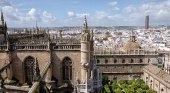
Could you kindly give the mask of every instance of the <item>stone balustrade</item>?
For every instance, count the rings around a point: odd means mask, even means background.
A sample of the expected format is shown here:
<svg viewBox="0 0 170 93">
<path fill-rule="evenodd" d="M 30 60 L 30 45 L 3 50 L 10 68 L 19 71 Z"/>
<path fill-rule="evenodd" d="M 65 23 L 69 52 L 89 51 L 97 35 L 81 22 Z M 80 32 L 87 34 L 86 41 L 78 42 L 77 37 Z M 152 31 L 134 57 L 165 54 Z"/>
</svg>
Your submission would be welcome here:
<svg viewBox="0 0 170 93">
<path fill-rule="evenodd" d="M 52 47 L 54 48 L 52 49 L 57 50 L 80 50 L 81 46 L 77 44 L 70 44 L 66 45 L 68 44 L 64 45 L 60 44 Z"/>
<path fill-rule="evenodd" d="M 95 47 L 94 54 L 95 55 L 101 55 L 99 54 L 104 55 L 158 55 L 158 51 L 154 50 L 146 50 L 142 49 L 134 50 L 122 50 L 124 51 L 119 50 L 109 49 L 104 49 L 98 48 L 96 49 Z"/>
<path fill-rule="evenodd" d="M 46 45 L 19 45 L 21 46 L 17 45 L 19 46 L 12 46 L 11 49 L 14 50 L 45 50 L 49 47 Z"/>
<path fill-rule="evenodd" d="M 6 50 L 7 49 L 7 45 L 0 45 L 0 50 Z"/>
</svg>

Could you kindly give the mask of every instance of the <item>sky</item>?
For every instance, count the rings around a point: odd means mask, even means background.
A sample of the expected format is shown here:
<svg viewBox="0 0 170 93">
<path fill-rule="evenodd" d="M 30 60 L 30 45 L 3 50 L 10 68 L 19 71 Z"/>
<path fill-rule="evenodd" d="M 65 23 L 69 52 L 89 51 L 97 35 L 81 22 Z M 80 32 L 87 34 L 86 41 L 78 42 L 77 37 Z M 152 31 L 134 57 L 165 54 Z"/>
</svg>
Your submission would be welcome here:
<svg viewBox="0 0 170 93">
<path fill-rule="evenodd" d="M 52 27 L 73 26 L 81 26 L 83 25 L 84 17 L 86 14 L 88 25 L 89 26 L 144 26 L 145 22 L 145 16 L 149 15 L 150 26 L 151 25 L 170 25 L 170 0 L 0 0 L 0 9 L 2 9 L 4 16 L 5 21 L 7 22 L 7 26 L 10 27 L 35 27 L 36 25 L 36 20 L 39 27 Z"/>
</svg>

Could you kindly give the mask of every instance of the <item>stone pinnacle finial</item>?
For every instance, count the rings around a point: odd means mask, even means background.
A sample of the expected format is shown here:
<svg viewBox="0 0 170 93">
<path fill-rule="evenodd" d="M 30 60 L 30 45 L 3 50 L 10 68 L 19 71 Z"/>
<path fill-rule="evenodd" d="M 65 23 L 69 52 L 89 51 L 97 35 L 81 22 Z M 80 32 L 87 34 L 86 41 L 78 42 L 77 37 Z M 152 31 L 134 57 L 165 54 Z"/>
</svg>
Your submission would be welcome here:
<svg viewBox="0 0 170 93">
<path fill-rule="evenodd" d="M 1 9 L 1 21 L 3 18 L 3 13 Z"/>
<path fill-rule="evenodd" d="M 87 28 L 87 23 L 86 16 L 85 14 L 84 21 L 84 28 Z"/>
<path fill-rule="evenodd" d="M 37 26 L 37 20 L 36 22 L 36 28 Z"/>
<path fill-rule="evenodd" d="M 36 30 L 38 35 L 39 33 L 38 34 L 39 29 L 37 24 L 37 20 L 36 22 Z"/>
<path fill-rule="evenodd" d="M 1 18 L 2 24 L 4 27 L 4 19 L 2 9 L 1 11 Z"/>
<path fill-rule="evenodd" d="M 5 21 L 5 29 L 7 29 L 7 25 Z"/>
</svg>

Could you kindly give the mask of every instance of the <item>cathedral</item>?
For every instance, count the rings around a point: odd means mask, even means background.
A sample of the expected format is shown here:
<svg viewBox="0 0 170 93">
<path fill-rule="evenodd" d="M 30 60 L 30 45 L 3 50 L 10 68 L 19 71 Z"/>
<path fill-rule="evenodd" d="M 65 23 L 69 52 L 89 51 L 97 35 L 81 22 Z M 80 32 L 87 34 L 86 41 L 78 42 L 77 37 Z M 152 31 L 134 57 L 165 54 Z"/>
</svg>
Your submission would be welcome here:
<svg viewBox="0 0 170 93">
<path fill-rule="evenodd" d="M 96 64 L 97 60 L 94 58 L 93 37 L 93 30 L 88 28 L 87 21 L 85 15 L 84 23 L 81 34 L 80 33 L 80 38 L 63 38 L 60 29 L 60 34 L 55 38 L 50 38 L 49 29 L 41 29 L 36 25 L 36 29 L 25 29 L 24 32 L 26 33 L 8 34 L 7 31 L 7 25 L 4 19 L 2 11 L 1 16 L 2 25 L 0 25 L 0 73 L 1 71 L 0 78 L 0 91 L 3 93 L 9 92 L 7 93 L 81 93 L 101 93 L 102 87 L 102 74 Z"/>
<path fill-rule="evenodd" d="M 149 48 L 142 48 L 136 41 L 136 36 L 132 34 L 129 38 L 129 39 L 124 46 L 117 49 L 111 48 L 95 48 L 94 55 L 97 61 L 97 66 L 99 67 L 103 74 L 108 76 L 109 80 L 123 80 L 121 79 L 130 80 L 134 80 L 138 78 L 143 78 L 143 73 L 144 75 L 143 69 L 146 65 L 151 64 L 156 65 L 157 67 L 158 63 L 158 58 L 159 54 L 157 49 Z M 133 34 L 133 31 L 132 32 Z"/>
<path fill-rule="evenodd" d="M 102 74 L 108 76 L 110 80 L 131 79 L 142 78 L 144 74 L 143 69 L 146 65 L 150 64 L 157 65 L 158 63 L 158 54 L 157 50 L 151 49 L 147 49 L 141 48 L 139 44 L 135 42 L 136 38 L 134 35 L 131 35 L 128 42 L 122 47 L 118 49 L 110 48 L 98 48 L 94 46 L 94 42 L 93 37 L 94 37 L 93 30 L 88 28 L 86 17 L 86 15 L 84 19 L 84 23 L 81 31 L 80 38 L 63 38 L 61 34 L 62 30 L 59 30 L 60 33 L 56 35 L 56 38 L 51 38 L 50 36 L 49 29 L 40 29 L 36 23 L 36 28 L 32 29 L 26 29 L 21 32 L 25 33 L 9 34 L 7 32 L 8 28 L 6 23 L 4 19 L 3 13 L 1 11 L 1 19 L 2 25 L 0 25 L 0 73 L 0 93 L 6 93 L 4 92 L 13 93 L 102 93 Z"/>
<path fill-rule="evenodd" d="M 158 49 L 148 48 L 141 48 L 139 44 L 136 42 L 136 38 L 135 35 L 132 34 L 129 38 L 129 40 L 124 46 L 117 49 L 111 48 L 95 48 L 94 55 L 97 61 L 97 65 L 100 69 L 101 70 L 103 75 L 107 75 L 110 81 L 111 80 L 124 80 L 122 79 L 129 80 L 134 80 L 138 78 L 142 78 L 144 73 L 143 70 L 144 67 L 149 64 L 152 64 L 157 66 L 158 62 L 158 58 L 159 54 L 157 50 Z"/>
</svg>

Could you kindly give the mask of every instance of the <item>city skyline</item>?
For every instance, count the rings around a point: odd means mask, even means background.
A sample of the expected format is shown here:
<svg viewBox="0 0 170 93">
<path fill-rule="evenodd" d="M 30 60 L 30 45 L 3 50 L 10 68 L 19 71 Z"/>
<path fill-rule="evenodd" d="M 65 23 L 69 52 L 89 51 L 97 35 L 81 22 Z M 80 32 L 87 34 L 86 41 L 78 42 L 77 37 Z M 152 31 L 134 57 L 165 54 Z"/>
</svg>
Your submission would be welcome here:
<svg viewBox="0 0 170 93">
<path fill-rule="evenodd" d="M 169 20 L 170 11 L 168 8 L 170 5 L 170 0 L 141 0 L 143 1 L 135 0 L 130 0 L 126 2 L 123 1 L 125 0 L 97 0 L 99 1 L 91 0 L 85 0 L 87 1 L 79 0 L 71 0 L 73 1 L 59 0 L 43 1 L 39 2 L 41 1 L 28 0 L 30 1 L 22 0 L 14 0 L 16 1 L 8 0 L 1 0 L 0 3 L 0 7 L 2 10 L 4 14 L 5 19 L 6 23 L 7 21 L 8 27 L 35 27 L 36 21 L 37 21 L 39 27 L 51 27 L 72 26 L 82 26 L 82 23 L 84 19 L 84 15 L 88 16 L 87 17 L 88 25 L 91 26 L 144 26 L 145 24 L 145 16 L 149 15 L 150 17 L 150 24 L 153 25 L 170 25 L 170 18 Z"/>
</svg>

